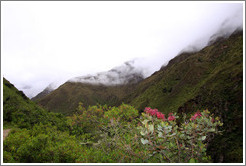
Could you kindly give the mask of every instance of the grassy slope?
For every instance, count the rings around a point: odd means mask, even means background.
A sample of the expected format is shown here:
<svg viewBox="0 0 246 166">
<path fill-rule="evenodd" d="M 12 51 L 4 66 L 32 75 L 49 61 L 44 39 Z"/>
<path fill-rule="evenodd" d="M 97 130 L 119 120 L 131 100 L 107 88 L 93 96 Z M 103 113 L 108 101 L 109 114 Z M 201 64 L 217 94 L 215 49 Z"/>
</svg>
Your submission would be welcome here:
<svg viewBox="0 0 246 166">
<path fill-rule="evenodd" d="M 39 103 L 39 104 L 48 109 L 55 112 L 62 112 L 60 113 L 70 114 L 75 111 L 78 106 L 78 103 L 81 102 L 86 106 L 100 104 L 116 105 L 120 105 L 122 100 L 126 95 L 128 91 L 132 91 L 131 90 L 135 85 L 133 84 L 130 86 L 125 85 L 121 86 L 112 86 L 94 85 L 79 83 L 66 82 L 66 83 L 61 86 L 57 89 L 37 102 Z"/>
<path fill-rule="evenodd" d="M 205 88 L 207 83 L 212 79 L 220 75 L 222 71 L 229 71 L 229 73 L 234 73 L 232 69 L 237 72 L 242 72 L 242 36 L 238 35 L 231 38 L 207 47 L 200 51 L 196 53 L 190 54 L 186 53 L 178 56 L 169 62 L 167 66 L 161 70 L 157 72 L 150 77 L 141 82 L 137 88 L 130 96 L 129 102 L 134 105 L 138 108 L 142 109 L 146 106 L 150 106 L 158 108 L 161 111 L 165 113 L 172 112 L 176 112 L 183 104 L 197 96 L 200 92 L 201 88 Z M 223 78 L 219 77 L 222 79 L 217 79 L 214 84 L 220 85 Z M 221 48 L 226 45 L 227 45 L 227 48 Z"/>
<path fill-rule="evenodd" d="M 64 126 L 63 122 L 66 118 L 61 114 L 60 114 L 49 112 L 40 107 L 28 98 L 25 95 L 22 91 L 17 91 L 19 90 L 14 87 L 14 85 L 4 78 L 3 79 L 3 122 L 4 126 L 15 127 L 26 128 L 30 128 L 35 124 L 42 122 L 43 124 L 50 123 L 59 127 L 57 128 L 63 128 Z"/>
<path fill-rule="evenodd" d="M 243 120 L 243 38 L 242 33 L 237 33 L 229 38 L 211 45 L 196 53 L 188 54 L 183 54 L 175 58 L 164 68 L 145 80 L 141 82 L 136 91 L 132 93 L 128 100 L 133 105 L 140 109 L 144 109 L 144 107 L 149 106 L 157 108 L 164 113 L 173 112 L 177 112 L 181 114 L 183 112 L 189 113 L 194 112 L 198 109 L 208 109 L 215 114 L 221 117 L 224 123 L 224 131 L 223 136 L 217 136 L 208 148 L 209 152 L 216 162 L 242 162 Z"/>
</svg>

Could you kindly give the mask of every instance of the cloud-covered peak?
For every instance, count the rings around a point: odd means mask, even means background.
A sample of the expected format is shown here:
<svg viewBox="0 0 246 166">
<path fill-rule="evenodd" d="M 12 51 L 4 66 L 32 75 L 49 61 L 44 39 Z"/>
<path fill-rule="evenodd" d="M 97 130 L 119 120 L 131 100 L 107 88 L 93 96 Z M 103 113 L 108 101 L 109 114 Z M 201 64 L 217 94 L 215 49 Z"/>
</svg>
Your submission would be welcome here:
<svg viewBox="0 0 246 166">
<path fill-rule="evenodd" d="M 221 24 L 216 28 L 216 30 L 207 36 L 202 37 L 200 40 L 196 40 L 195 42 L 190 44 L 181 50 L 178 54 L 178 55 L 182 53 L 193 53 L 199 51 L 205 47 L 210 45 L 221 39 L 227 38 L 232 34 L 235 32 L 244 30 L 243 29 L 243 17 L 241 9 L 239 9 L 233 14 L 223 20 Z"/>
<path fill-rule="evenodd" d="M 211 36 L 209 40 L 207 45 L 210 45 L 219 40 L 224 38 L 228 38 L 231 34 L 238 31 L 242 31 L 243 30 L 243 26 L 242 22 L 243 18 L 237 18 L 240 16 L 236 15 L 234 17 L 228 18 L 222 23 L 220 28 L 218 29 L 216 33 Z"/>
<path fill-rule="evenodd" d="M 134 61 L 129 61 L 127 62 L 126 62 L 122 65 L 114 68 L 106 72 L 101 72 L 93 75 L 89 75 L 78 77 L 73 78 L 67 81 L 70 82 L 77 82 L 93 84 L 113 85 L 129 84 L 136 83 L 144 79 L 144 77 L 142 71 L 134 66 Z"/>
</svg>

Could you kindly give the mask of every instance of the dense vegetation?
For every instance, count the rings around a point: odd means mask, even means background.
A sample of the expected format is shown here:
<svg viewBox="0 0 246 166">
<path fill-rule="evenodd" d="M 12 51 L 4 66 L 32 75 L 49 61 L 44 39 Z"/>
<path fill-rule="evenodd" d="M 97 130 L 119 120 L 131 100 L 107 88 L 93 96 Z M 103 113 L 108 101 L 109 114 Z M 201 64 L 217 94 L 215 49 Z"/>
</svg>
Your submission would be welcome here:
<svg viewBox="0 0 246 166">
<path fill-rule="evenodd" d="M 179 130 L 176 125 L 175 120 L 178 116 L 170 115 L 166 120 L 163 114 L 159 112 L 155 109 L 156 113 L 149 115 L 143 113 L 141 117 L 139 111 L 130 105 L 122 104 L 118 107 L 109 107 L 105 105 L 90 106 L 86 109 L 80 102 L 76 112 L 72 116 L 65 117 L 60 114 L 48 112 L 36 106 L 20 92 L 16 89 L 8 81 L 4 79 L 4 91 L 7 96 L 8 100 L 4 99 L 4 108 L 9 107 L 11 101 L 18 100 L 18 104 L 12 105 L 12 109 L 7 111 L 10 118 L 4 118 L 4 125 L 11 126 L 12 128 L 11 132 L 3 144 L 3 158 L 4 162 L 17 162 L 28 163 L 32 162 L 39 163 L 66 163 L 83 162 L 83 163 L 122 162 L 211 162 L 209 156 L 207 156 L 205 147 L 206 137 L 209 133 L 216 133 L 218 126 L 222 125 L 220 122 L 213 119 L 207 114 L 200 114 L 196 113 L 191 119 L 186 120 Z M 173 134 L 167 136 L 169 141 L 165 140 L 165 142 L 161 143 L 166 127 L 168 132 Z M 153 123 L 160 124 L 158 127 L 159 133 L 158 137 L 155 137 Z M 152 139 L 156 141 L 155 146 L 148 146 L 154 143 L 149 142 L 144 139 L 148 134 Z M 177 161 L 174 157 L 179 150 L 181 155 Z M 165 146 L 168 150 L 162 149 L 157 151 L 157 144 L 159 148 Z M 177 146 L 172 143 L 173 140 L 180 142 Z M 23 116 L 16 116 L 16 111 L 10 111 L 15 110 Z M 192 147 L 189 140 L 196 140 L 199 142 L 192 142 Z M 30 114 L 33 120 L 27 120 Z M 197 133 L 192 129 L 197 127 Z M 185 160 L 179 160 L 183 156 Z M 190 151 L 192 155 L 188 155 Z M 168 159 L 172 156 L 172 160 Z M 149 123 L 147 119 L 151 120 Z M 181 128 L 184 129 L 182 133 Z"/>
<path fill-rule="evenodd" d="M 64 115 L 57 113 L 49 112 L 42 108 L 38 106 L 28 98 L 25 95 L 22 91 L 18 91 L 11 83 L 4 78 L 3 79 L 3 112 L 3 118 L 4 128 L 8 127 L 17 126 L 20 128 L 24 128 L 29 129 L 33 127 L 33 125 L 40 123 L 46 124 L 51 123 L 49 124 L 54 125 L 61 130 L 64 130 L 67 126 L 62 122 L 66 119 Z"/>
<path fill-rule="evenodd" d="M 220 40 L 196 53 L 183 53 L 171 60 L 168 65 L 141 82 L 133 85 L 113 86 L 93 85 L 67 82 L 51 93 L 37 102 L 48 109 L 62 114 L 46 111 L 27 98 L 23 93 L 18 91 L 14 86 L 4 79 L 3 92 L 4 128 L 12 128 L 11 133 L 4 142 L 4 162 L 171 162 L 243 162 L 243 37 L 242 32 L 236 32 L 227 39 Z M 196 118 L 201 116 L 205 117 L 206 112 L 202 113 L 196 113 L 189 121 L 183 121 L 184 113 L 189 117 L 199 110 L 207 109 L 224 123 L 219 129 L 223 132 L 219 134 L 211 134 L 217 130 L 209 118 Z M 199 124 L 203 130 L 196 132 L 201 133 L 194 146 L 189 144 L 191 136 L 182 135 L 179 131 L 192 134 L 188 132 Z M 171 129 L 180 137 L 171 134 L 168 145 L 161 134 L 158 139 L 159 133 L 153 133 Z M 171 150 L 163 157 L 163 145 Z M 165 123 L 161 123 L 165 114 L 167 115 L 171 112 L 175 112 L 166 119 Z M 176 146 L 175 138 L 184 143 L 182 147 Z M 150 112 L 146 111 L 146 107 L 156 108 L 159 110 Z M 198 144 L 204 148 L 198 149 L 196 154 L 192 152 Z M 204 129 L 201 124 L 205 124 L 215 129 Z M 193 154 L 193 158 L 187 159 L 186 154 Z M 146 134 L 152 137 L 145 139 Z M 171 122 L 173 118 L 178 121 Z M 122 104 L 122 101 L 130 105 Z M 189 126 L 183 126 L 184 122 Z M 149 145 L 154 142 L 155 146 Z M 169 160 L 171 155 L 174 159 Z M 147 124 L 147 119 L 151 119 Z"/>
</svg>

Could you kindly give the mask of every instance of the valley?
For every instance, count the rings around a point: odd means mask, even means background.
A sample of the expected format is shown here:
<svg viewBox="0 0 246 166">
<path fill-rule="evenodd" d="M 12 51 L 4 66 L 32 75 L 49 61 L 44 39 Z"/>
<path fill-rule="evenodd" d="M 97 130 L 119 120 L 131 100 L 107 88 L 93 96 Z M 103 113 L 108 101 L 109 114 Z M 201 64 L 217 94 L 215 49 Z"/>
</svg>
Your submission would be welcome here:
<svg viewBox="0 0 246 166">
<path fill-rule="evenodd" d="M 189 117 L 199 110 L 209 110 L 213 116 L 219 117 L 224 126 L 218 128 L 223 132 L 219 134 L 210 133 L 204 143 L 206 147 L 206 157 L 211 156 L 202 161 L 197 158 L 193 161 L 210 162 L 239 163 L 243 161 L 243 31 L 235 31 L 230 37 L 221 39 L 214 42 L 197 52 L 183 52 L 178 55 L 167 64 L 147 78 L 143 78 L 140 72 L 131 72 L 127 70 L 124 79 L 124 83 L 111 85 L 105 84 L 94 84 L 89 82 L 77 81 L 86 77 L 83 77 L 74 81 L 69 80 L 58 88 L 38 96 L 30 100 L 12 84 L 4 78 L 3 83 L 3 124 L 13 128 L 4 143 L 4 162 L 96 162 L 160 162 L 159 157 L 148 158 L 149 149 L 139 143 L 141 139 L 138 128 L 142 114 L 147 107 L 155 109 L 169 117 L 175 112 L 175 117 L 181 119 L 176 123 L 180 123 L 185 113 Z M 50 149 L 42 146 L 46 144 L 50 145 Z M 14 138 L 19 138 L 18 142 L 14 143 Z M 80 146 L 79 142 L 86 143 Z M 57 140 L 57 145 L 53 142 Z M 38 151 L 41 150 L 42 156 Z M 95 158 L 88 157 L 95 156 Z"/>
</svg>

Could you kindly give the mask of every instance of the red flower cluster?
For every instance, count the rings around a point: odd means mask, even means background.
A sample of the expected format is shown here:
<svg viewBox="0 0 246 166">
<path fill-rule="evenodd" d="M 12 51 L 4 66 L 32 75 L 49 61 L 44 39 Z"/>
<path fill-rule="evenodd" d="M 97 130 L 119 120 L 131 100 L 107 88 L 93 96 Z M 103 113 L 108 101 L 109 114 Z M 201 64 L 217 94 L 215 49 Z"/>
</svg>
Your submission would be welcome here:
<svg viewBox="0 0 246 166">
<path fill-rule="evenodd" d="M 160 112 L 158 112 L 158 109 L 151 109 L 150 107 L 146 107 L 144 111 L 145 112 L 150 115 L 153 116 L 155 116 L 159 119 L 166 120 L 165 117 L 165 115 Z"/>
<path fill-rule="evenodd" d="M 168 120 L 171 121 L 175 120 L 175 116 L 173 116 L 173 113 L 169 113 L 169 115 Z"/>
<path fill-rule="evenodd" d="M 166 121 L 165 115 L 158 111 L 158 109 L 151 109 L 150 107 L 146 107 L 144 111 L 145 112 L 150 115 L 152 116 L 156 116 L 158 119 L 162 119 L 162 120 Z M 173 116 L 173 113 L 169 113 L 169 115 L 168 120 L 171 121 L 175 120 L 175 116 Z"/>
<path fill-rule="evenodd" d="M 192 120 L 192 121 L 196 119 L 197 118 L 199 118 L 203 115 L 199 112 L 201 111 L 197 111 L 194 115 L 195 116 L 192 116 L 190 120 Z"/>
<path fill-rule="evenodd" d="M 162 119 L 165 120 L 165 115 L 159 112 L 157 112 L 156 115 L 158 119 Z"/>
</svg>

